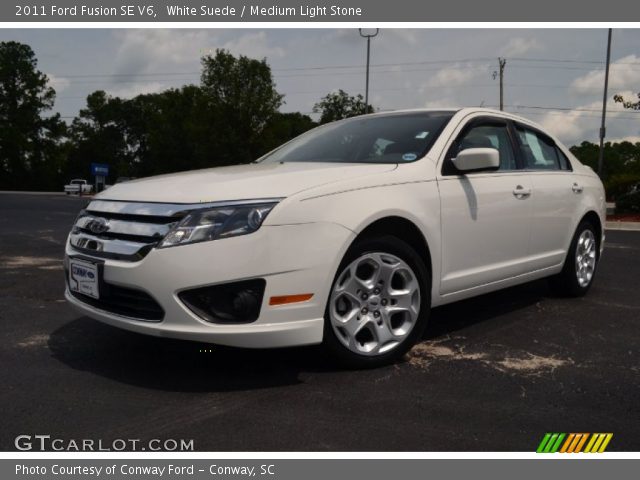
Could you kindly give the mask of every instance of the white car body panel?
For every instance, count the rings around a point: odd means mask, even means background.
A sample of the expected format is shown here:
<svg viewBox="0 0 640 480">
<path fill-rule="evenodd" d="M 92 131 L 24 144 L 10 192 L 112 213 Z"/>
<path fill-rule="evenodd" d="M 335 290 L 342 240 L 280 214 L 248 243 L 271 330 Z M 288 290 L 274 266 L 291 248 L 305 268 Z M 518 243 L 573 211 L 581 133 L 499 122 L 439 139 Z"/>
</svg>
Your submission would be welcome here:
<svg viewBox="0 0 640 480">
<path fill-rule="evenodd" d="M 419 230 L 428 246 L 432 280 L 431 304 L 437 306 L 560 272 L 577 223 L 589 212 L 595 212 L 604 226 L 605 212 L 604 190 L 598 177 L 555 140 L 572 163 L 572 172 L 493 172 L 443 177 L 440 172 L 446 151 L 468 120 L 480 115 L 511 119 L 543 130 L 525 119 L 494 110 L 472 108 L 457 111 L 424 158 L 405 164 L 349 164 L 307 163 L 256 164 L 165 175 L 118 184 L 96 196 L 96 200 L 190 204 L 272 198 L 282 199 L 257 231 L 248 235 L 150 251 L 142 260 L 132 262 L 104 259 L 104 280 L 113 284 L 147 291 L 165 310 L 164 320 L 154 323 L 117 315 L 93 307 L 66 292 L 66 298 L 79 312 L 109 324 L 148 334 L 253 348 L 316 344 L 322 341 L 325 309 L 331 286 L 343 256 L 358 234 L 377 220 L 395 216 L 407 220 Z M 259 277 L 268 280 L 259 317 L 254 323 L 233 325 L 206 322 L 183 305 L 176 295 L 185 289 Z M 282 306 L 269 305 L 270 296 L 313 293 L 310 301 Z M 512 192 L 519 185 L 531 190 L 530 198 L 517 199 Z M 65 261 L 78 253 L 67 241 Z M 578 195 L 571 190 L 574 182 L 584 188 Z"/>
<path fill-rule="evenodd" d="M 442 268 L 440 294 L 445 295 L 523 274 L 528 270 L 528 246 L 531 230 L 532 204 L 526 199 L 517 199 L 512 192 L 518 186 L 531 189 L 530 177 L 524 172 L 510 172 L 503 174 L 480 174 L 471 176 L 442 178 L 438 180 L 441 202 Z"/>
<path fill-rule="evenodd" d="M 112 186 L 106 195 L 108 199 L 115 200 L 132 201 L 131 194 L 136 197 L 132 200 L 144 202 L 195 203 L 277 197 L 287 197 L 319 185 L 330 184 L 342 179 L 387 172 L 395 169 L 396 165 L 303 163 L 273 164 L 253 164 L 222 167 L 163 175 L 130 181 Z"/>
</svg>

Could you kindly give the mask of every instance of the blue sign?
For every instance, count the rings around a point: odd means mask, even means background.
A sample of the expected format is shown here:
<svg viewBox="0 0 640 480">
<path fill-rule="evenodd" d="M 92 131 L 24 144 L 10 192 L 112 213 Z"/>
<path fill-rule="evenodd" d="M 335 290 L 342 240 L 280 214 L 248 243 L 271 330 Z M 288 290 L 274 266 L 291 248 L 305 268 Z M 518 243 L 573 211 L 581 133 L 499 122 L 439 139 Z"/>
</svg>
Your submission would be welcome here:
<svg viewBox="0 0 640 480">
<path fill-rule="evenodd" d="M 109 172 L 109 165 L 107 164 L 91 163 L 91 175 L 96 176 L 101 176 L 105 177 L 108 176 Z"/>
</svg>

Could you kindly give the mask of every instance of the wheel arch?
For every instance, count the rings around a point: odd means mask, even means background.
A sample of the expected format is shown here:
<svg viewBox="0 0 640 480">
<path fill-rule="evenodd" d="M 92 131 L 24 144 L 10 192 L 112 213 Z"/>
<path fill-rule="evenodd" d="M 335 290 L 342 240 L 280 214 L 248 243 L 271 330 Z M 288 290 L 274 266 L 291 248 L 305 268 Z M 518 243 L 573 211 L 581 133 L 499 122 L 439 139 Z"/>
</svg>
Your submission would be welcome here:
<svg viewBox="0 0 640 480">
<path fill-rule="evenodd" d="M 424 262 L 429 272 L 433 273 L 433 266 L 430 247 L 423 233 L 415 223 L 405 217 L 394 215 L 378 218 L 360 231 L 353 241 L 352 245 L 364 238 L 368 238 L 382 234 L 394 236 L 410 245 L 421 258 Z"/>
<path fill-rule="evenodd" d="M 596 230 L 596 239 L 598 243 L 597 254 L 599 259 L 601 249 L 601 245 L 603 232 L 603 227 L 601 219 L 597 212 L 593 210 L 589 210 L 583 215 L 576 226 L 577 230 L 578 225 L 584 221 L 588 221 L 593 225 Z"/>
</svg>

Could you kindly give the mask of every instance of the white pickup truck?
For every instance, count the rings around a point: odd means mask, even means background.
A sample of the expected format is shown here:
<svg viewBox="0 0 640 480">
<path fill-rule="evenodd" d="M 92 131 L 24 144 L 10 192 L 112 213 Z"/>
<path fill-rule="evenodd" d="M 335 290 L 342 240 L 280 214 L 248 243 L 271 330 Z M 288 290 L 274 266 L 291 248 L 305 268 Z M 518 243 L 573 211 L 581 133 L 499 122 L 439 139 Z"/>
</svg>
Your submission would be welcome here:
<svg viewBox="0 0 640 480">
<path fill-rule="evenodd" d="M 92 185 L 88 183 L 85 179 L 72 179 L 69 184 L 64 186 L 64 191 L 67 195 L 74 194 L 88 194 L 92 193 L 93 187 Z"/>
</svg>

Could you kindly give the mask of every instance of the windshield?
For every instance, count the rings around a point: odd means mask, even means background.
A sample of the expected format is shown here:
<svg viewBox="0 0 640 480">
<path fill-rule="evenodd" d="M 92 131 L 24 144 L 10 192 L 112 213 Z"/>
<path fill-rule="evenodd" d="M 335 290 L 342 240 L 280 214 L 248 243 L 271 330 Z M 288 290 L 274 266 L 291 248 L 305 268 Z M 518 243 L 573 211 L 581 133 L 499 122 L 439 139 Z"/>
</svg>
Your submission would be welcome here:
<svg viewBox="0 0 640 480">
<path fill-rule="evenodd" d="M 351 163 L 406 163 L 415 161 L 426 154 L 444 127 L 455 112 L 436 112 L 432 111 L 358 117 L 328 124 L 310 131 L 302 135 L 263 157 L 259 162 L 328 162 Z"/>
</svg>

